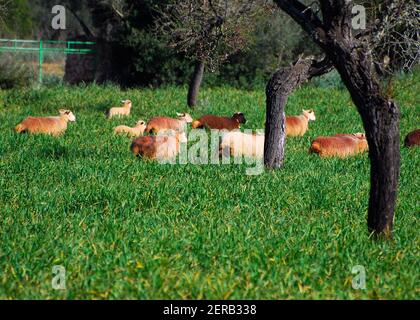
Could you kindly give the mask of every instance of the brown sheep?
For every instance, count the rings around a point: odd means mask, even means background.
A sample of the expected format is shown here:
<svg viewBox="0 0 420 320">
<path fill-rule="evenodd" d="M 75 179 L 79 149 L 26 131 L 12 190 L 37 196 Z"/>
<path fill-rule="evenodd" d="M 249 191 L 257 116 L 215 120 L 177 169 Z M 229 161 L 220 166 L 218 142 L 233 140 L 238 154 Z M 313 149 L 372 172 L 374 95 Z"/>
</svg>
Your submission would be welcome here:
<svg viewBox="0 0 420 320">
<path fill-rule="evenodd" d="M 23 132 L 34 133 L 49 134 L 54 136 L 58 136 L 66 131 L 68 122 L 75 122 L 76 120 L 75 116 L 70 110 L 60 109 L 59 112 L 59 116 L 43 117 L 28 117 L 25 119 L 14 128 L 17 133 L 25 133 Z"/>
<path fill-rule="evenodd" d="M 223 117 L 212 115 L 207 115 L 203 116 L 197 120 L 192 123 L 192 129 L 201 128 L 214 129 L 231 131 L 237 129 L 239 129 L 241 124 L 245 124 L 246 120 L 243 113 L 238 112 L 234 114 L 231 118 L 227 117 Z"/>
<path fill-rule="evenodd" d="M 145 121 L 141 120 L 140 120 L 136 123 L 135 127 L 131 127 L 123 125 L 118 126 L 114 128 L 114 133 L 117 134 L 125 134 L 131 137 L 137 137 L 143 135 L 144 131 L 145 131 L 146 125 Z"/>
<path fill-rule="evenodd" d="M 325 137 L 323 136 L 316 138 L 312 143 L 309 152 L 312 153 L 317 153 L 321 157 L 332 157 L 336 156 L 342 158 L 362 153 L 368 150 L 368 144 L 364 134 L 336 134 L 338 135 Z"/>
<path fill-rule="evenodd" d="M 126 116 L 130 115 L 131 110 L 132 106 L 132 102 L 129 100 L 124 100 L 122 101 L 123 105 L 122 107 L 114 107 L 110 109 L 106 112 L 106 115 L 109 119 L 115 116 Z"/>
<path fill-rule="evenodd" d="M 404 143 L 405 147 L 407 147 L 420 146 L 420 129 L 416 129 L 408 134 L 405 139 Z"/>
<path fill-rule="evenodd" d="M 136 139 L 132 142 L 130 149 L 134 155 L 143 157 L 148 159 L 157 160 L 163 160 L 170 159 L 174 157 L 179 153 L 180 149 L 180 143 L 186 142 L 187 140 L 185 132 L 176 132 L 176 134 L 172 135 L 142 136 Z"/>
<path fill-rule="evenodd" d="M 314 110 L 303 110 L 302 114 L 298 116 L 290 116 L 286 117 L 285 126 L 286 132 L 286 136 L 303 136 L 306 132 L 308 128 L 308 125 L 309 121 L 315 121 L 316 119 L 315 115 Z"/>
<path fill-rule="evenodd" d="M 156 134 L 163 131 L 172 130 L 182 132 L 184 132 L 186 128 L 186 124 L 192 122 L 191 116 L 187 113 L 177 113 L 178 119 L 167 117 L 162 116 L 153 118 L 149 121 L 145 130 L 145 133 L 154 133 Z"/>
</svg>

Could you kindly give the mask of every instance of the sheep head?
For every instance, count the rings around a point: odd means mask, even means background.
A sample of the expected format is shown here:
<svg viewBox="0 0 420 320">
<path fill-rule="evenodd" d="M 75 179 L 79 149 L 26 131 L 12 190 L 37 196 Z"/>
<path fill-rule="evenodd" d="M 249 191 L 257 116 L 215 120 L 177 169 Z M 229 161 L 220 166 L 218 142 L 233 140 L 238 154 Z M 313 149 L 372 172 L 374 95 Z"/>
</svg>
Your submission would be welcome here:
<svg viewBox="0 0 420 320">
<path fill-rule="evenodd" d="M 193 120 L 191 116 L 187 113 L 176 113 L 179 120 L 184 121 L 187 123 L 189 123 L 193 122 Z"/>
<path fill-rule="evenodd" d="M 75 116 L 70 110 L 64 109 L 60 109 L 59 112 L 60 116 L 64 117 L 70 122 L 74 122 L 76 121 L 76 117 Z"/>
<path fill-rule="evenodd" d="M 232 117 L 232 119 L 236 120 L 237 122 L 241 124 L 245 124 L 246 122 L 246 120 L 244 114 L 240 112 L 235 113 Z"/>
<path fill-rule="evenodd" d="M 309 121 L 314 121 L 316 120 L 315 113 L 313 109 L 309 109 L 311 110 L 303 110 L 303 114 L 304 114 L 306 118 L 308 118 Z"/>
</svg>

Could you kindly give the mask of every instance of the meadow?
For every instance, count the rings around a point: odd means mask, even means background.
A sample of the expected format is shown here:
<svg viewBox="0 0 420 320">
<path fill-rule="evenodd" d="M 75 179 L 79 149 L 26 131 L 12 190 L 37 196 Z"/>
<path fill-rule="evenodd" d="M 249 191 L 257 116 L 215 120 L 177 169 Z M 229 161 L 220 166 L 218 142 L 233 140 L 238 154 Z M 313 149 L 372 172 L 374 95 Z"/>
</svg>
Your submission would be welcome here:
<svg viewBox="0 0 420 320">
<path fill-rule="evenodd" d="M 315 108 L 317 119 L 304 137 L 287 139 L 285 165 L 283 169 L 254 176 L 245 175 L 245 165 L 164 165 L 135 158 L 129 151 L 131 139 L 113 134 L 112 128 L 119 124 L 133 124 L 138 119 L 147 120 L 156 115 L 176 116 L 175 112 L 189 112 L 194 118 L 206 113 L 229 115 L 236 111 L 244 112 L 248 120 L 243 129 L 263 129 L 265 120 L 265 90 L 243 91 L 231 88 L 206 88 L 201 91 L 201 105 L 192 111 L 185 106 L 186 88 L 138 89 L 122 90 L 114 86 L 89 85 L 76 87 L 61 86 L 47 88 L 0 91 L 0 299 L 332 299 L 420 299 L 419 275 L 420 149 L 401 148 L 402 161 L 398 205 L 395 218 L 394 240 L 390 241 L 373 241 L 367 231 L 367 209 L 369 186 L 369 160 L 367 154 L 345 159 L 323 159 L 307 153 L 311 140 L 319 135 L 363 131 L 360 118 L 346 90 L 305 85 L 290 97 L 286 114 L 300 114 L 302 109 Z M 67 132 L 58 138 L 36 135 L 16 135 L 13 127 L 28 115 L 56 115 L 59 108 L 72 109 L 78 121 L 70 124 Z M 420 125 L 420 73 L 402 78 L 394 87 L 395 97 L 401 108 L 401 139 Z M 126 119 L 107 120 L 103 113 L 109 107 L 118 104 L 121 99 L 131 99 L 133 103 L 132 115 Z M 66 270 L 66 290 L 54 290 L 51 285 L 53 265 L 62 265 Z M 352 289 L 352 268 L 359 265 L 366 269 L 366 290 Z"/>
</svg>

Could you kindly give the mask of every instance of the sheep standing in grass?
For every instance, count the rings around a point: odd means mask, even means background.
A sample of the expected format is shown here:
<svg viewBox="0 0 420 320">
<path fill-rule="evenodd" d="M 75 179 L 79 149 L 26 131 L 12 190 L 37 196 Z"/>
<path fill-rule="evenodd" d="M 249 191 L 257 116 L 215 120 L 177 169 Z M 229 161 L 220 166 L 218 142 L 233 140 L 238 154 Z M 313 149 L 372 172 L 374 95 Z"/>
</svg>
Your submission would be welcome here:
<svg viewBox="0 0 420 320">
<path fill-rule="evenodd" d="M 420 128 L 409 133 L 406 137 L 404 143 L 405 147 L 407 147 L 420 146 Z"/>
<path fill-rule="evenodd" d="M 175 134 L 162 135 L 152 136 L 143 136 L 138 138 L 132 142 L 130 149 L 134 155 L 143 157 L 148 159 L 157 160 L 165 160 L 173 158 L 179 153 L 180 149 L 180 143 L 184 143 L 188 141 L 187 140 L 185 132 L 175 132 Z"/>
<path fill-rule="evenodd" d="M 162 131 L 172 130 L 180 132 L 185 132 L 187 123 L 192 123 L 192 117 L 187 113 L 177 113 L 178 119 L 167 117 L 157 117 L 150 119 L 145 130 L 146 133 L 154 133 L 156 134 Z"/>
<path fill-rule="evenodd" d="M 368 143 L 364 134 L 360 133 L 355 134 L 338 134 L 334 136 L 323 137 L 323 136 L 316 138 L 312 143 L 309 152 L 312 153 L 317 153 L 321 157 L 338 157 L 343 158 L 361 153 L 362 153 L 368 150 Z"/>
<path fill-rule="evenodd" d="M 246 120 L 243 113 L 238 112 L 231 117 L 223 117 L 212 115 L 207 115 L 203 116 L 197 120 L 192 123 L 192 128 L 196 129 L 197 128 L 204 128 L 211 129 L 226 130 L 233 131 L 231 130 L 239 129 L 241 124 L 245 124 Z"/>
<path fill-rule="evenodd" d="M 124 100 L 122 101 L 123 105 L 122 107 L 114 107 L 110 109 L 106 112 L 106 115 L 109 119 L 116 116 L 129 116 L 131 111 L 132 106 L 132 102 L 129 100 Z"/>
<path fill-rule="evenodd" d="M 23 132 L 34 133 L 49 134 L 54 136 L 58 136 L 66 131 L 68 122 L 75 122 L 76 120 L 75 116 L 70 110 L 60 109 L 59 112 L 59 116 L 43 117 L 28 117 L 25 119 L 14 128 L 17 133 L 25 133 Z"/>
<path fill-rule="evenodd" d="M 285 126 L 286 132 L 286 136 L 303 136 L 306 132 L 308 129 L 308 125 L 309 121 L 315 121 L 316 119 L 315 115 L 314 110 L 303 110 L 302 114 L 298 116 L 290 116 L 286 117 Z"/>
<path fill-rule="evenodd" d="M 230 155 L 236 157 L 241 157 L 241 156 L 262 158 L 264 155 L 264 135 L 243 133 L 239 131 L 233 131 L 222 134 L 219 145 L 219 153 L 226 156 Z"/>
<path fill-rule="evenodd" d="M 142 136 L 146 128 L 146 124 L 144 120 L 140 120 L 136 123 L 135 127 L 131 127 L 123 125 L 118 126 L 114 128 L 114 133 L 117 134 L 125 134 L 131 137 L 135 137 Z"/>
</svg>

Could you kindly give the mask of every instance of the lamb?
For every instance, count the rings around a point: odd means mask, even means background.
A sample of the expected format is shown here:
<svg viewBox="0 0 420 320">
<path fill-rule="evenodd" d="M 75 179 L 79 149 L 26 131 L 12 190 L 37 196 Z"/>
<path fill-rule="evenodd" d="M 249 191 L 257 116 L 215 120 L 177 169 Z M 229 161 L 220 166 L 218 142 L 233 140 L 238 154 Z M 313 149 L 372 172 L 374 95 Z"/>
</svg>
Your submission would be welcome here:
<svg viewBox="0 0 420 320">
<path fill-rule="evenodd" d="M 420 146 L 420 129 L 416 129 L 408 134 L 405 139 L 404 143 L 405 147 L 407 147 Z"/>
<path fill-rule="evenodd" d="M 315 139 L 312 143 L 309 152 L 312 153 L 317 153 L 321 157 L 332 157 L 336 156 L 342 158 L 362 153 L 368 150 L 368 144 L 365 135 L 360 133 L 354 134 L 338 134 L 334 136 L 324 137 L 322 136 Z"/>
<path fill-rule="evenodd" d="M 180 132 L 184 132 L 186 128 L 186 124 L 192 122 L 192 117 L 187 113 L 177 113 L 178 119 L 167 117 L 162 117 L 164 116 L 152 118 L 148 123 L 145 130 L 146 133 L 154 133 L 156 134 L 162 131 L 171 130 Z"/>
<path fill-rule="evenodd" d="M 179 153 L 180 149 L 180 143 L 184 143 L 188 141 L 187 140 L 185 132 L 177 132 L 174 134 L 151 136 L 143 136 L 136 139 L 132 142 L 130 149 L 134 155 L 143 157 L 148 159 L 157 160 L 161 161 L 173 158 Z"/>
<path fill-rule="evenodd" d="M 136 123 L 135 127 L 131 127 L 123 125 L 118 126 L 114 128 L 114 133 L 117 134 L 125 134 L 131 137 L 135 137 L 142 136 L 146 128 L 146 124 L 144 120 L 140 120 Z"/>
<path fill-rule="evenodd" d="M 292 116 L 286 117 L 285 126 L 286 132 L 286 136 L 303 136 L 306 132 L 308 129 L 308 125 L 309 121 L 315 121 L 316 119 L 315 115 L 314 110 L 310 109 L 312 110 L 303 110 L 302 114 L 298 116 Z"/>
<path fill-rule="evenodd" d="M 132 106 L 132 102 L 129 100 L 124 100 L 122 101 L 123 105 L 122 107 L 114 107 L 110 109 L 106 112 L 106 115 L 108 118 L 109 119 L 115 116 L 129 116 L 131 111 Z"/>
<path fill-rule="evenodd" d="M 43 117 L 28 117 L 25 119 L 14 128 L 17 133 L 22 133 L 27 132 L 32 134 L 33 133 L 50 134 L 48 135 L 58 136 L 66 131 L 68 122 L 75 122 L 76 120 L 75 116 L 70 110 L 60 109 L 59 112 L 59 116 Z"/>
<path fill-rule="evenodd" d="M 196 129 L 197 128 L 204 128 L 211 129 L 226 130 L 231 131 L 237 129 L 239 129 L 241 124 L 245 124 L 246 120 L 243 113 L 237 112 L 231 118 L 227 117 L 223 117 L 212 115 L 207 115 L 203 116 L 197 120 L 192 123 L 192 128 Z"/>
<path fill-rule="evenodd" d="M 243 156 L 250 157 L 262 158 L 264 155 L 264 140 L 265 138 L 263 134 L 251 134 L 243 133 L 239 131 L 233 131 L 225 133 L 221 136 L 219 146 L 219 153 L 222 154 L 227 155 L 226 153 L 230 150 L 230 155 L 235 157 L 239 157 Z"/>
</svg>

